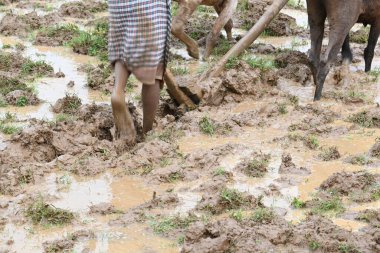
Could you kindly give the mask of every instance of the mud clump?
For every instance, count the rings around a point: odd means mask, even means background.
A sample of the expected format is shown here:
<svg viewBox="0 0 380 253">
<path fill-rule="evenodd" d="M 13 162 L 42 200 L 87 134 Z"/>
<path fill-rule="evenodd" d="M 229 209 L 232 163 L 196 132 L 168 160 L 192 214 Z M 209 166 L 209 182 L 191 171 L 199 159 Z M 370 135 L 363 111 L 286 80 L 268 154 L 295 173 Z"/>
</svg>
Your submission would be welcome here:
<svg viewBox="0 0 380 253">
<path fill-rule="evenodd" d="M 36 105 L 40 103 L 40 101 L 38 97 L 33 93 L 21 90 L 16 90 L 7 94 L 5 98 L 6 102 L 10 105 L 22 106 L 31 105 Z"/>
<path fill-rule="evenodd" d="M 68 237 L 63 239 L 58 239 L 53 241 L 43 242 L 44 252 L 49 253 L 70 252 L 74 248 L 75 244 L 76 243 L 80 240 L 89 239 L 95 238 L 95 234 L 91 231 L 84 230 L 80 230 L 73 233 Z"/>
<path fill-rule="evenodd" d="M 310 170 L 306 168 L 302 167 L 297 167 L 293 161 L 292 162 L 292 158 L 290 154 L 283 154 L 282 157 L 282 162 L 279 169 L 279 173 L 282 174 L 298 174 L 306 175 L 310 174 Z"/>
<path fill-rule="evenodd" d="M 109 65 L 101 64 L 95 67 L 91 66 L 86 66 L 85 71 L 87 74 L 87 86 L 94 90 L 100 90 L 107 93 L 111 93 L 113 89 L 114 83 L 114 77 L 112 74 L 111 69 Z"/>
<path fill-rule="evenodd" d="M 90 207 L 90 214 L 96 214 L 105 215 L 112 214 L 120 212 L 119 211 L 115 209 L 115 208 L 112 204 L 108 203 L 101 203 L 97 205 L 95 205 Z"/>
<path fill-rule="evenodd" d="M 211 191 L 206 190 L 206 193 L 202 196 L 202 200 L 200 202 L 197 206 L 197 210 L 202 210 L 210 212 L 215 215 L 216 214 L 220 214 L 228 210 L 232 210 L 241 208 L 242 209 L 247 208 L 249 209 L 257 206 L 257 201 L 254 196 L 244 193 L 238 191 L 234 189 L 223 188 L 219 191 L 215 192 L 211 190 Z"/>
<path fill-rule="evenodd" d="M 375 238 L 357 233 L 353 233 L 340 228 L 327 219 L 317 216 L 310 216 L 303 222 L 298 225 L 291 225 L 282 218 L 277 216 L 269 223 L 265 224 L 249 219 L 239 222 L 232 219 L 224 219 L 209 223 L 205 225 L 201 223 L 194 223 L 187 231 L 185 237 L 185 243 L 181 252 L 185 253 L 228 252 L 267 252 L 268 250 L 276 252 L 309 252 L 311 245 L 318 245 L 317 249 L 326 252 L 343 252 L 339 249 L 344 248 L 352 249 L 350 252 L 376 252 L 377 247 Z"/>
<path fill-rule="evenodd" d="M 63 98 L 57 100 L 57 101 L 52 108 L 53 112 L 56 113 L 62 113 L 69 114 L 73 115 L 77 113 L 78 109 L 81 107 L 82 103 L 80 99 L 80 98 L 75 95 L 73 95 L 65 94 L 67 95 Z"/>
<path fill-rule="evenodd" d="M 377 143 L 375 143 L 372 147 L 369 152 L 370 156 L 373 157 L 380 159 L 380 143 L 378 140 Z"/>
<path fill-rule="evenodd" d="M 294 81 L 303 84 L 301 85 L 306 85 L 312 81 L 312 74 L 308 63 L 308 59 L 307 55 L 301 52 L 297 51 L 287 51 L 283 52 L 276 56 L 275 61 L 276 66 L 280 68 L 277 72 L 277 75 Z"/>
<path fill-rule="evenodd" d="M 350 41 L 356 43 L 362 44 L 366 44 L 368 40 L 369 34 L 369 29 L 363 28 L 360 29 L 351 33 L 350 36 Z"/>
<path fill-rule="evenodd" d="M 99 1 L 86 0 L 84 1 L 78 1 L 67 3 L 64 4 L 60 6 L 59 12 L 62 16 L 75 18 L 84 19 L 88 19 L 94 17 L 93 13 L 104 11 L 106 11 L 108 7 L 107 3 Z"/>
<path fill-rule="evenodd" d="M 264 154 L 254 153 L 253 155 L 252 153 L 252 158 L 247 159 L 236 166 L 235 170 L 241 171 L 248 176 L 253 177 L 262 177 L 268 172 L 268 168 L 270 159 L 270 155 L 266 154 Z"/>
<path fill-rule="evenodd" d="M 375 185 L 380 183 L 380 175 L 375 174 L 375 175 L 371 174 L 367 172 L 339 172 L 334 174 L 321 184 L 320 189 L 327 191 L 332 191 L 344 196 L 348 196 L 351 193 L 356 193 L 368 191 Z"/>
<path fill-rule="evenodd" d="M 240 11 L 240 15 L 238 19 L 234 20 L 238 27 L 243 28 L 251 28 L 260 18 L 264 13 L 267 8 L 271 3 L 270 1 L 249 0 L 244 9 L 245 10 Z M 302 30 L 301 28 L 297 27 L 296 20 L 288 15 L 280 12 L 273 20 L 264 31 L 267 35 L 274 36 L 286 36 L 299 34 Z"/>
<path fill-rule="evenodd" d="M 323 148 L 321 153 L 319 154 L 319 158 L 324 161 L 328 161 L 335 160 L 339 159 L 341 156 L 336 146 L 331 147 Z"/>
<path fill-rule="evenodd" d="M 368 223 L 372 226 L 378 228 L 380 228 L 380 210 L 374 210 L 368 209 L 366 210 L 361 212 L 357 215 L 356 220 L 358 220 L 363 221 Z"/>
<path fill-rule="evenodd" d="M 60 18 L 57 13 L 53 13 L 43 16 L 39 16 L 36 12 L 32 12 L 24 15 L 18 15 L 11 13 L 7 13 L 4 17 L 0 22 L 0 33 L 6 36 L 19 36 L 24 37 L 28 35 L 31 31 L 39 29 L 43 27 L 49 26 L 58 22 L 59 22 Z"/>
<path fill-rule="evenodd" d="M 218 105 L 226 103 L 236 102 L 240 102 L 247 96 L 252 96 L 257 98 L 262 96 L 267 93 L 270 88 L 262 83 L 260 70 L 252 68 L 245 62 L 240 62 L 236 68 L 228 70 L 223 74 L 221 78 L 214 78 L 209 81 L 202 84 L 204 89 L 205 93 L 204 97 L 208 105 Z"/>
<path fill-rule="evenodd" d="M 349 121 L 359 125 L 363 127 L 370 128 L 380 128 L 380 109 L 377 107 L 371 109 L 360 112 L 352 115 L 348 118 Z"/>
<path fill-rule="evenodd" d="M 285 68 L 290 65 L 300 64 L 307 65 L 308 65 L 308 58 L 306 54 L 298 51 L 285 51 L 287 52 L 280 53 L 280 54 L 276 56 L 275 61 L 276 66 L 280 67 L 281 68 Z"/>
<path fill-rule="evenodd" d="M 61 25 L 63 26 L 53 27 L 49 27 L 42 30 L 37 33 L 34 43 L 35 45 L 56 46 L 62 46 L 73 39 L 75 37 L 79 35 L 79 28 L 75 25 Z"/>
</svg>

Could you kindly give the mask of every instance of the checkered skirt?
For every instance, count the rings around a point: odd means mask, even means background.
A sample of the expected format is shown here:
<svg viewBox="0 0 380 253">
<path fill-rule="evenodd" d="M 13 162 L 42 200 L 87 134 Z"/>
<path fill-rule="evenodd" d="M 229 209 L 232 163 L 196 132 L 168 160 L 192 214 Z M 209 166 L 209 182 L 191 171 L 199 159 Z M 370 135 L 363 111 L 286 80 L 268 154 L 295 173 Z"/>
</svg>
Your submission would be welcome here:
<svg viewBox="0 0 380 253">
<path fill-rule="evenodd" d="M 109 10 L 109 28 L 109 60 L 113 63 L 120 59 L 127 65 L 129 69 L 142 68 L 152 68 L 156 67 L 161 63 L 166 63 L 168 52 L 168 47 L 171 28 L 171 15 L 170 8 L 171 0 L 108 0 Z"/>
</svg>

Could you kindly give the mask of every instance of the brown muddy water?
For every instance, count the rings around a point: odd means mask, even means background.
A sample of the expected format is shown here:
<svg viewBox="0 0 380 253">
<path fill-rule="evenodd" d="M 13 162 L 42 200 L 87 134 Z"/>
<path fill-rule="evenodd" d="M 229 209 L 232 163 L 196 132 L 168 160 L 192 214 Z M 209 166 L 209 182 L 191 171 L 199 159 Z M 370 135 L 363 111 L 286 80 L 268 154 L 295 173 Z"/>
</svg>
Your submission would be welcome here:
<svg viewBox="0 0 380 253">
<path fill-rule="evenodd" d="M 296 199 L 306 202 L 315 198 L 324 182 L 337 173 L 365 171 L 373 175 L 380 174 L 379 161 L 363 165 L 346 162 L 353 156 L 369 156 L 370 151 L 380 136 L 380 128 L 365 128 L 346 120 L 355 113 L 375 108 L 380 99 L 380 80 L 364 82 L 368 76 L 363 72 L 364 62 L 360 60 L 350 66 L 350 87 L 343 87 L 336 83 L 334 75 L 340 71 L 339 66 L 328 76 L 326 94 L 332 90 L 338 90 L 342 93 L 350 89 L 367 94 L 362 102 L 348 102 L 334 93 L 335 97 L 327 96 L 317 103 L 312 102 L 314 88 L 310 84 L 302 85 L 297 81 L 280 76 L 275 86 L 265 96 L 241 96 L 236 100 L 231 96 L 218 106 L 202 105 L 199 110 L 187 113 L 173 123 L 168 116 L 157 119 L 157 129 L 151 136 L 160 136 L 171 127 L 181 133 L 168 143 L 157 139 L 158 144 L 141 144 L 135 149 L 119 154 L 110 152 L 111 162 L 101 168 L 100 172 L 85 176 L 70 169 L 61 169 L 56 159 L 44 163 L 53 168 L 42 173 L 34 184 L 30 182 L 16 182 L 19 192 L 13 195 L 0 195 L 0 252 L 92 252 L 96 253 L 141 252 L 171 253 L 181 251 L 185 231 L 179 229 L 175 235 L 156 232 L 157 217 L 198 215 L 199 220 L 214 221 L 229 218 L 229 210 L 218 216 L 206 215 L 197 208 L 206 192 L 202 186 L 213 181 L 213 171 L 217 168 L 231 174 L 224 186 L 261 199 L 262 206 L 273 210 L 291 224 L 303 224 L 313 207 L 297 209 L 291 204 Z M 68 94 L 76 94 L 84 105 L 94 104 L 110 106 L 110 95 L 90 89 L 87 85 L 87 74 L 77 69 L 84 64 L 98 65 L 101 61 L 95 57 L 73 53 L 69 47 L 35 46 L 28 40 L 12 36 L 0 35 L 0 47 L 22 43 L 27 47 L 21 54 L 34 60 L 44 60 L 54 68 L 54 72 L 63 71 L 65 78 L 42 77 L 29 84 L 42 101 L 39 105 L 20 107 L 14 106 L 0 107 L 0 118 L 10 113 L 15 114 L 20 125 L 27 129 L 33 118 L 50 121 L 57 116 L 51 108 L 57 100 Z M 75 213 L 75 219 L 71 224 L 55 226 L 32 223 L 25 215 L 25 210 L 30 202 L 34 202 L 37 196 L 42 196 L 49 205 Z M 298 35 L 283 37 L 260 37 L 257 42 L 271 45 L 276 48 L 307 52 L 310 46 L 308 39 Z M 254 156 L 258 153 L 271 155 L 263 177 L 252 177 L 245 174 L 238 166 Z M 369 226 L 366 222 L 353 219 L 350 215 L 326 215 L 327 219 L 346 231 L 362 233 Z M 92 236 L 74 241 L 70 247 L 55 251 L 47 251 L 43 243 L 68 238 L 80 230 L 92 231 Z M 341 198 L 347 214 L 380 209 L 380 203 L 378 199 L 363 203 L 353 201 L 348 195 Z M 173 49 L 171 53 L 183 58 L 181 64 L 187 66 L 189 78 L 212 63 L 192 60 L 184 48 Z M 221 124 L 235 122 L 230 133 L 204 134 L 198 124 L 203 116 Z M 281 169 L 285 154 L 290 154 L 292 161 L 297 168 L 306 168 L 307 173 L 299 172 L 285 176 Z M 305 11 L 286 8 L 283 13 L 295 18 L 298 26 L 307 28 L 307 16 Z M 177 199 L 174 205 L 170 202 L 152 207 L 145 205 L 166 194 L 175 194 Z M 341 157 L 325 162 L 320 156 L 325 147 L 336 147 Z M 308 148 L 303 139 L 290 140 L 293 133 L 302 137 L 317 136 L 318 148 Z M 0 153 L 13 147 L 10 135 L 0 134 Z M 104 214 L 91 212 L 91 207 L 108 203 L 116 211 Z M 131 212 L 138 210 L 142 205 L 145 220 L 139 222 L 127 222 Z M 177 177 L 178 168 L 185 170 L 185 176 L 166 179 L 167 170 L 172 169 Z M 57 10 L 65 1 L 49 1 L 52 11 Z M 380 69 L 380 55 L 375 55 L 373 69 Z M 30 9 L 14 8 L 17 14 L 30 13 Z M 277 113 L 281 104 L 286 104 L 286 113 Z M 288 101 L 291 96 L 297 98 L 297 107 Z M 12 6 L 1 9 L 0 20 L 5 14 Z M 236 28 L 233 35 L 241 35 L 246 31 Z M 294 125 L 303 125 L 294 132 L 288 130 Z M 139 96 L 137 86 L 129 97 Z M 37 14 L 42 15 L 51 11 L 41 10 Z M 71 81 L 76 82 L 72 88 L 66 85 Z M 106 13 L 99 13 L 95 18 L 104 17 Z M 87 164 L 87 169 L 91 171 L 94 164 Z M 72 22 L 78 20 L 69 18 L 63 22 Z M 72 156 L 82 156 L 81 151 Z M 143 167 L 144 173 L 137 172 Z M 84 140 L 77 140 L 81 145 Z"/>
</svg>

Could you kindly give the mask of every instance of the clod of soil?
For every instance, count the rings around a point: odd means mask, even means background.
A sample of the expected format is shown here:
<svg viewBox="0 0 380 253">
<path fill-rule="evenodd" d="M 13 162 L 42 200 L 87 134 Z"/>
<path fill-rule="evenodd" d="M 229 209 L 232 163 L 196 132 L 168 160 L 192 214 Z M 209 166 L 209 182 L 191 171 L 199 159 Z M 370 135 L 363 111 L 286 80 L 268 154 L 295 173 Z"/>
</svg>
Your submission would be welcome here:
<svg viewBox="0 0 380 253">
<path fill-rule="evenodd" d="M 290 154 L 283 154 L 282 157 L 282 162 L 279 169 L 279 173 L 284 174 L 294 174 L 301 175 L 299 174 L 306 175 L 310 174 L 310 170 L 306 168 L 302 167 L 297 167 L 292 160 L 292 158 Z"/>
<path fill-rule="evenodd" d="M 95 235 L 92 231 L 82 230 L 78 230 L 66 238 L 62 239 L 58 239 L 53 241 L 44 242 L 43 245 L 45 253 L 49 253 L 70 252 L 74 247 L 76 242 L 79 240 L 87 239 L 87 240 L 91 239 L 95 237 Z"/>
<path fill-rule="evenodd" d="M 82 104 L 80 98 L 75 95 L 73 95 L 65 94 L 67 95 L 63 98 L 57 100 L 57 101 L 52 108 L 53 112 L 55 113 L 59 113 L 72 114 L 72 115 L 77 113 L 77 111 Z"/>
<path fill-rule="evenodd" d="M 235 189 L 222 188 L 221 190 L 216 192 L 211 189 L 207 190 L 205 194 L 202 196 L 202 200 L 200 202 L 197 206 L 197 209 L 207 211 L 213 214 L 220 214 L 228 210 L 239 209 L 243 209 L 247 208 L 249 209 L 257 206 L 257 201 L 255 197 L 251 195 L 234 190 Z"/>
<path fill-rule="evenodd" d="M 112 204 L 108 203 L 101 203 L 97 205 L 95 205 L 90 207 L 90 214 L 97 214 L 106 215 L 116 213 L 118 212 Z"/>
<path fill-rule="evenodd" d="M 236 166 L 235 170 L 241 171 L 248 176 L 253 177 L 262 177 L 267 173 L 270 159 L 270 155 L 266 154 L 254 153 L 253 155 L 252 153 L 252 158 L 247 159 Z"/>
<path fill-rule="evenodd" d="M 99 1 L 86 0 L 84 1 L 78 1 L 67 3 L 65 3 L 60 7 L 59 12 L 62 16 L 84 19 L 92 18 L 94 16 L 93 13 L 104 11 L 106 11 L 108 7 L 107 3 Z"/>
<path fill-rule="evenodd" d="M 319 154 L 319 158 L 323 160 L 324 161 L 329 161 L 339 159 L 341 156 L 336 146 L 332 146 L 334 147 L 329 147 L 323 148 L 321 153 Z"/>
<path fill-rule="evenodd" d="M 186 253 L 232 252 L 265 252 L 269 251 L 278 252 L 310 252 L 311 245 L 322 252 L 342 252 L 341 249 L 346 248 L 351 252 L 375 252 L 379 249 L 376 236 L 366 235 L 359 233 L 353 233 L 338 227 L 328 219 L 317 216 L 311 216 L 296 226 L 289 223 L 281 217 L 275 216 L 270 223 L 266 223 L 256 222 L 251 219 L 244 220 L 241 222 L 231 219 L 224 219 L 212 222 L 205 225 L 199 222 L 192 225 L 187 231 L 185 237 L 185 243 L 181 252 Z"/>
<path fill-rule="evenodd" d="M 369 33 L 369 29 L 364 27 L 354 32 L 351 32 L 350 37 L 350 41 L 356 43 L 362 44 L 366 44 L 368 41 Z"/>
<path fill-rule="evenodd" d="M 259 0 L 249 0 L 244 7 L 244 9 L 237 12 L 240 14 L 238 19 L 234 20 L 234 23 L 237 24 L 237 27 L 249 29 L 257 22 L 271 3 L 270 0 L 263 1 Z M 280 12 L 268 26 L 264 31 L 267 35 L 274 36 L 286 36 L 299 34 L 303 29 L 297 27 L 296 20 L 288 15 Z"/>
<path fill-rule="evenodd" d="M 371 174 L 367 172 L 359 171 L 361 172 L 341 172 L 335 173 L 322 183 L 320 187 L 322 190 L 335 192 L 341 195 L 346 196 L 352 193 L 356 193 L 368 191 L 374 186 L 380 183 L 380 175 L 376 174 Z"/>
<path fill-rule="evenodd" d="M 363 127 L 367 127 L 369 128 L 374 127 L 379 128 L 380 126 L 380 111 L 379 107 L 375 107 L 368 110 L 365 110 L 361 112 L 351 115 L 348 120 L 359 125 Z"/>
<path fill-rule="evenodd" d="M 79 35 L 79 28 L 75 25 L 63 25 L 59 26 L 49 27 L 39 31 L 36 36 L 34 43 L 34 44 L 38 45 L 53 46 L 62 46 L 66 43 L 72 40 L 74 37 Z"/>
<path fill-rule="evenodd" d="M 52 13 L 44 16 L 40 16 L 34 11 L 24 15 L 18 15 L 11 13 L 7 13 L 0 22 L 0 33 L 6 36 L 20 36 L 24 37 L 28 35 L 31 31 L 55 24 L 61 19 L 57 13 Z"/>
<path fill-rule="evenodd" d="M 111 74 L 111 69 L 109 65 L 101 64 L 95 67 L 91 66 L 86 67 L 85 71 L 86 71 L 88 77 L 87 78 L 87 84 L 91 89 L 96 90 L 100 90 L 107 93 L 111 93 L 113 89 L 114 83 L 114 77 L 112 73 Z"/>
<path fill-rule="evenodd" d="M 357 215 L 356 219 L 362 221 L 369 223 L 372 226 L 376 228 L 380 228 L 380 209 L 376 210 L 367 209 L 367 210 L 361 212 Z"/>
<path fill-rule="evenodd" d="M 39 104 L 40 100 L 34 93 L 22 90 L 16 90 L 7 94 L 5 98 L 7 103 L 10 105 L 22 106 L 31 105 L 35 105 Z"/>
</svg>

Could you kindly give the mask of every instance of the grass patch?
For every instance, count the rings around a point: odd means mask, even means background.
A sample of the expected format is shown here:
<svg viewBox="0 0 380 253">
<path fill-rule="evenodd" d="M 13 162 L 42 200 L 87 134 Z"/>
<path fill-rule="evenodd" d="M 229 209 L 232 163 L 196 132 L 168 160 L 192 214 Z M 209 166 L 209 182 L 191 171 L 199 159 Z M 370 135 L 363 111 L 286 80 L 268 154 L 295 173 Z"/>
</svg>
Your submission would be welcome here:
<svg viewBox="0 0 380 253">
<path fill-rule="evenodd" d="M 216 125 L 215 127 L 214 123 L 209 117 L 205 116 L 199 121 L 199 127 L 202 133 L 208 135 L 213 135 L 216 131 Z"/>
<path fill-rule="evenodd" d="M 29 206 L 26 211 L 26 217 L 30 218 L 34 224 L 51 225 L 62 225 L 71 223 L 74 218 L 74 214 L 72 212 L 58 208 L 46 203 L 40 196 L 36 201 Z"/>
<path fill-rule="evenodd" d="M 230 218 L 231 218 L 239 222 L 241 222 L 242 221 L 244 217 L 243 218 L 243 213 L 241 209 L 237 209 L 239 210 L 235 210 L 230 213 Z"/>
<path fill-rule="evenodd" d="M 304 141 L 306 146 L 311 149 L 315 150 L 316 149 L 320 146 L 319 142 L 316 136 L 312 135 L 310 135 L 306 137 L 305 141 Z"/>
<path fill-rule="evenodd" d="M 260 154 L 253 158 L 243 170 L 243 172 L 247 175 L 251 177 L 263 177 L 267 171 L 270 159 L 270 155 L 266 154 Z"/>
<path fill-rule="evenodd" d="M 233 69 L 237 67 L 240 61 L 239 57 L 233 57 L 228 59 L 226 65 L 225 63 L 225 68 L 228 69 Z"/>
<path fill-rule="evenodd" d="M 309 242 L 309 249 L 313 251 L 314 251 L 320 248 L 321 245 L 320 244 L 318 241 L 313 240 Z"/>
<path fill-rule="evenodd" d="M 374 69 L 369 72 L 368 74 L 374 78 L 374 81 L 377 81 L 379 79 L 380 75 L 380 68 L 378 67 Z"/>
<path fill-rule="evenodd" d="M 340 244 L 338 250 L 339 248 L 339 252 L 344 253 L 360 253 L 360 251 L 355 248 L 355 246 L 345 243 L 341 243 L 343 244 Z"/>
<path fill-rule="evenodd" d="M 372 163 L 372 162 L 369 158 L 364 155 L 359 155 L 351 157 L 349 161 L 351 164 L 358 165 L 366 165 Z"/>
<path fill-rule="evenodd" d="M 367 111 L 363 111 L 363 112 L 358 113 L 351 116 L 350 116 L 348 120 L 351 122 L 359 125 L 366 128 L 370 128 L 374 126 L 374 123 L 372 118 L 368 116 L 368 112 Z"/>
<path fill-rule="evenodd" d="M 224 176 L 226 175 L 226 171 L 223 167 L 219 167 L 215 169 L 213 173 L 214 176 Z"/>
<path fill-rule="evenodd" d="M 16 102 L 16 106 L 21 107 L 25 107 L 28 103 L 28 98 L 24 96 L 21 96 Z"/>
<path fill-rule="evenodd" d="M 338 196 L 335 196 L 330 199 L 322 200 L 324 199 L 317 199 L 317 201 L 316 205 L 312 208 L 311 213 L 316 214 L 331 214 L 336 215 L 344 212 L 346 210 L 345 209 L 341 200 Z"/>
<path fill-rule="evenodd" d="M 332 146 L 332 147 L 323 148 L 321 153 L 319 154 L 319 158 L 324 161 L 329 161 L 339 159 L 341 156 L 336 146 Z"/>
<path fill-rule="evenodd" d="M 234 189 L 224 188 L 220 193 L 221 203 L 225 208 L 226 209 L 231 209 L 229 210 L 236 209 L 237 209 L 247 203 L 247 201 L 243 194 L 243 193 L 240 192 Z"/>
<path fill-rule="evenodd" d="M 287 114 L 288 112 L 286 103 L 281 103 L 277 105 L 278 112 L 283 115 Z"/>
<path fill-rule="evenodd" d="M 222 56 L 226 54 L 231 48 L 232 47 L 229 41 L 225 39 L 220 39 L 220 40 L 216 47 L 214 48 L 213 53 L 218 56 Z"/>
<path fill-rule="evenodd" d="M 294 198 L 291 203 L 291 206 L 297 209 L 303 208 L 306 207 L 306 203 L 297 198 Z"/>
<path fill-rule="evenodd" d="M 190 73 L 188 68 L 185 66 L 175 65 L 177 66 L 172 66 L 171 69 L 172 73 L 176 76 L 181 76 L 186 75 Z"/>
<path fill-rule="evenodd" d="M 252 215 L 251 218 L 253 221 L 261 223 L 269 223 L 273 220 L 275 216 L 273 210 L 266 208 L 259 208 L 255 210 Z"/>
<path fill-rule="evenodd" d="M 287 6 L 288 6 L 295 9 L 303 9 L 304 7 L 301 1 L 302 0 L 289 0 L 287 4 Z"/>
<path fill-rule="evenodd" d="M 275 61 L 267 58 L 257 57 L 248 57 L 243 60 L 253 68 L 257 68 L 263 71 L 273 69 L 277 68 L 276 67 Z"/>
<path fill-rule="evenodd" d="M 173 230 L 178 229 L 183 229 L 188 228 L 190 224 L 196 221 L 197 219 L 195 216 L 191 215 L 184 217 L 178 215 L 176 216 L 172 216 L 166 217 L 156 220 L 152 219 L 150 222 L 150 225 L 153 230 L 156 234 L 164 235 Z"/>
<path fill-rule="evenodd" d="M 35 75 L 36 77 L 40 77 L 44 75 L 49 73 L 53 73 L 54 70 L 53 67 L 46 63 L 46 62 L 42 60 L 38 61 L 33 61 L 30 59 L 26 59 L 26 60 L 21 66 L 21 70 L 20 74 L 23 76 Z"/>
<path fill-rule="evenodd" d="M 85 54 L 92 56 L 97 56 L 100 60 L 105 61 L 108 59 L 108 32 L 109 28 L 108 26 L 108 22 L 98 22 L 96 25 L 94 30 L 89 32 L 85 31 L 80 31 L 78 35 L 71 39 L 67 44 L 73 48 L 74 52 Z"/>
</svg>

